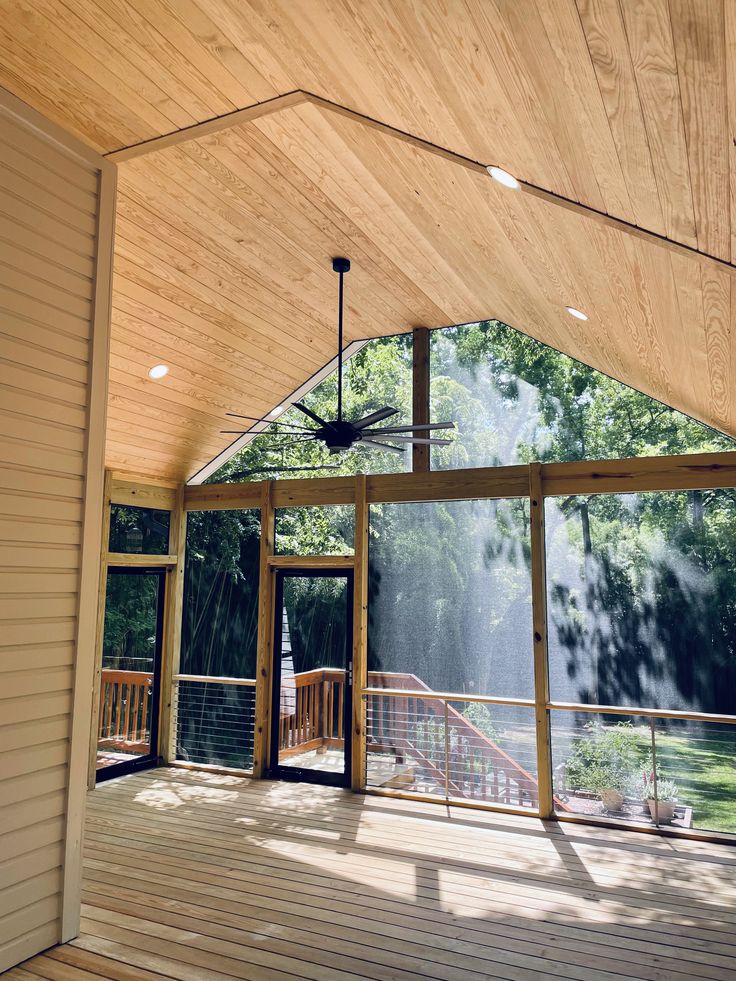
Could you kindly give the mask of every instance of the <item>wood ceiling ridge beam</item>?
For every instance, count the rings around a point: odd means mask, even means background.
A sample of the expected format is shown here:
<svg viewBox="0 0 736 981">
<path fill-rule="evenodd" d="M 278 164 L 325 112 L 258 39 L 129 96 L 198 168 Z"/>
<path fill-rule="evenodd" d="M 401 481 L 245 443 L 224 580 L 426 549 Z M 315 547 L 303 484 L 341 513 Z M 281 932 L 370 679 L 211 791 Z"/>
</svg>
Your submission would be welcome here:
<svg viewBox="0 0 736 981">
<path fill-rule="evenodd" d="M 170 132 L 105 154 L 106 159 L 116 163 L 132 159 L 192 140 L 200 139 L 204 137 L 291 107 L 297 106 L 307 101 L 307 94 L 297 89 L 281 95 Z"/>
<path fill-rule="evenodd" d="M 119 162 L 136 158 L 158 150 L 196 139 L 303 104 L 311 104 L 362 124 L 477 173 L 487 174 L 488 165 L 306 90 L 298 89 L 252 105 L 106 154 L 108 160 Z M 736 271 L 736 265 L 717 256 L 578 202 L 537 185 L 517 178 L 521 190 L 545 202 L 562 208 L 631 236 L 689 258 L 696 258 L 707 265 L 732 273 Z"/>
</svg>

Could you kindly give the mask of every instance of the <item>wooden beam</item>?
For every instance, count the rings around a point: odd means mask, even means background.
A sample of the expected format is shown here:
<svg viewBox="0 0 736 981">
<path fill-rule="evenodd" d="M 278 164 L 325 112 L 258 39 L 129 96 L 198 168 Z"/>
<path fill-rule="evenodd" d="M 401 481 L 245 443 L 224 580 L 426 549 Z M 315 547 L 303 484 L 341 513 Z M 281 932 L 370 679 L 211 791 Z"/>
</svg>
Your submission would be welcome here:
<svg viewBox="0 0 736 981">
<path fill-rule="evenodd" d="M 260 508 L 262 499 L 262 480 L 253 482 L 214 484 L 194 486 L 189 485 L 185 486 L 184 505 L 186 510 L 224 510 L 238 508 Z"/>
<path fill-rule="evenodd" d="M 553 812 L 553 796 L 549 714 L 547 707 L 549 696 L 546 589 L 545 529 L 544 501 L 542 489 L 541 464 L 532 462 L 529 467 L 530 532 L 531 564 L 535 715 L 539 811 L 541 818 L 550 818 Z"/>
<path fill-rule="evenodd" d="M 137 482 L 113 474 L 111 484 L 110 499 L 113 504 L 171 511 L 176 507 L 177 495 L 177 489 L 172 486 Z"/>
<path fill-rule="evenodd" d="M 315 497 L 319 497 L 319 502 L 326 505 L 349 504 L 354 503 L 354 482 L 352 477 L 318 477 L 314 478 L 304 478 L 294 481 L 287 479 L 274 482 L 273 501 L 274 508 L 304 506 L 314 503 Z"/>
<path fill-rule="evenodd" d="M 473 172 L 487 174 L 487 165 L 471 158 L 374 118 L 310 92 L 303 91 L 304 100 L 324 110 L 350 119 L 376 131 L 410 145 L 416 148 L 440 157 Z"/>
<path fill-rule="evenodd" d="M 518 466 L 447 471 L 432 471 L 425 473 L 406 473 L 368 476 L 367 481 L 367 495 L 369 503 L 388 503 L 517 497 L 528 496 L 528 471 L 526 466 Z"/>
<path fill-rule="evenodd" d="M 266 558 L 269 568 L 294 569 L 331 569 L 354 568 L 355 559 L 354 555 L 319 555 L 303 556 L 281 555 L 271 555 Z"/>
<path fill-rule="evenodd" d="M 543 496 L 649 491 L 691 490 L 736 487 L 736 452 L 655 457 L 624 460 L 590 461 L 548 464 L 541 465 Z"/>
<path fill-rule="evenodd" d="M 107 557 L 107 567 L 114 567 L 149 568 L 171 567 L 176 565 L 178 560 L 177 554 L 168 554 L 162 555 L 158 554 L 152 555 L 136 553 L 122 553 L 108 552 Z"/>
<path fill-rule="evenodd" d="M 174 550 L 174 565 L 169 567 L 165 582 L 166 586 L 161 679 L 161 695 L 159 725 L 159 754 L 167 764 L 176 758 L 176 708 L 178 693 L 178 683 L 173 679 L 179 671 L 181 648 L 186 541 L 187 514 L 183 506 L 184 489 L 183 485 L 177 490 L 175 505 L 171 515 L 169 547 Z"/>
<path fill-rule="evenodd" d="M 106 154 L 106 159 L 118 163 L 129 160 L 157 151 L 169 148 L 191 140 L 198 140 L 213 134 L 263 117 L 303 103 L 307 101 L 306 95 L 300 90 L 293 91 L 204 121 Z"/>
<path fill-rule="evenodd" d="M 632 237 L 667 250 L 677 255 L 697 259 L 708 268 L 732 273 L 736 272 L 736 265 L 712 254 L 682 243 L 610 215 L 591 207 L 572 200 L 531 183 L 519 180 L 520 189 L 525 193 L 556 207 L 569 211 L 579 216 Z"/>
<path fill-rule="evenodd" d="M 369 507 L 367 499 L 367 483 L 365 475 L 357 475 L 355 479 L 355 544 L 353 598 L 353 659 L 351 773 L 351 786 L 354 791 L 363 790 L 365 781 L 366 747 L 367 738 L 365 712 L 366 706 L 362 693 L 367 684 L 368 655 L 367 650 L 369 513 Z"/>
<path fill-rule="evenodd" d="M 666 490 L 706 489 L 736 487 L 736 452 L 596 461 L 541 464 L 542 491 L 545 496 Z M 374 475 L 367 478 L 368 503 L 387 503 L 515 497 L 526 497 L 529 489 L 528 466 L 516 466 L 476 468 L 462 470 Z M 280 507 L 355 503 L 355 485 L 353 476 L 326 478 L 303 478 L 273 481 L 273 503 Z M 207 485 L 185 488 L 185 509 L 190 510 L 213 510 L 254 506 L 262 493 L 263 481 L 244 484 Z"/>
<path fill-rule="evenodd" d="M 430 423 L 430 353 L 429 332 L 428 328 L 414 328 L 412 335 L 412 423 L 416 425 Z M 412 445 L 412 470 L 416 473 L 430 471 L 430 445 Z M 420 430 L 415 435 L 425 438 L 431 436 L 431 432 L 427 430 Z"/>
<path fill-rule="evenodd" d="M 271 481 L 263 481 L 261 487 L 260 554 L 258 623 L 256 669 L 255 726 L 253 756 L 253 775 L 257 778 L 263 777 L 268 765 L 271 707 L 272 656 L 273 636 L 273 575 L 269 566 L 269 558 L 274 554 L 275 536 L 275 517 L 273 503 L 273 486 Z"/>
</svg>

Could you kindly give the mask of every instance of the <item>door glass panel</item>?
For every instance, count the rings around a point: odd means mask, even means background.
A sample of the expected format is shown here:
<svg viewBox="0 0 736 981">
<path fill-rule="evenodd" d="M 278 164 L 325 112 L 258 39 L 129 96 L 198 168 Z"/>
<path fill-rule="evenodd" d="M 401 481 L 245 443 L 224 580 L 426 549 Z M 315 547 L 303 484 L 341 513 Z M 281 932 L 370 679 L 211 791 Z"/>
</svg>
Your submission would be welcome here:
<svg viewBox="0 0 736 981">
<path fill-rule="evenodd" d="M 346 774 L 346 727 L 347 723 L 346 670 L 351 642 L 349 620 L 349 593 L 347 576 L 314 576 L 290 575 L 283 578 L 282 599 L 277 615 L 276 653 L 280 680 L 276 693 L 277 702 L 274 706 L 274 716 L 278 718 L 278 749 L 277 760 L 279 767 L 340 775 Z"/>
<path fill-rule="evenodd" d="M 108 572 L 104 630 L 98 730 L 97 771 L 113 767 L 124 771 L 126 765 L 140 762 L 141 758 L 152 755 L 156 736 L 159 650 L 160 646 L 160 615 L 163 586 L 162 573 L 115 570 Z"/>
</svg>

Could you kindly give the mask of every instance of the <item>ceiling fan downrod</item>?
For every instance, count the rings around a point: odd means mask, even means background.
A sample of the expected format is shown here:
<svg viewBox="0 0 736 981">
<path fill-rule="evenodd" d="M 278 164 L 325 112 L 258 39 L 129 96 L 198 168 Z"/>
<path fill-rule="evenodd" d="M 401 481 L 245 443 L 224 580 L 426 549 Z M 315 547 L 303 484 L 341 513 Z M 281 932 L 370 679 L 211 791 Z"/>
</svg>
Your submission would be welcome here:
<svg viewBox="0 0 736 981">
<path fill-rule="evenodd" d="M 343 415 L 342 402 L 343 345 L 344 317 L 344 276 L 351 268 L 350 260 L 344 257 L 335 257 L 332 261 L 333 270 L 339 274 L 338 319 L 338 388 L 337 421 L 342 422 Z"/>
</svg>

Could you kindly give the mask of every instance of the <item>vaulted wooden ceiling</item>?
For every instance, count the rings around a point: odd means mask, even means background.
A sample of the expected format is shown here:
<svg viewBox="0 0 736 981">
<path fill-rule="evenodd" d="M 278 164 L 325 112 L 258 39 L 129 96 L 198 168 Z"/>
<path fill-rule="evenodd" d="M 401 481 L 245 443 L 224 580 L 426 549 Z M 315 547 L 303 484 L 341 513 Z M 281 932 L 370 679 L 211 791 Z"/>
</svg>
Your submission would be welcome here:
<svg viewBox="0 0 736 981">
<path fill-rule="evenodd" d="M 362 0 L 360 4 L 312 0 L 0 0 L 0 83 L 105 153 L 301 88 L 479 161 L 500 165 L 524 181 L 722 261 L 674 250 L 528 193 L 507 191 L 479 173 L 309 102 L 121 163 L 107 461 L 118 470 L 182 479 L 223 449 L 224 411 L 260 414 L 285 396 L 334 355 L 335 285 L 328 258 L 340 252 L 351 256 L 349 335 L 355 338 L 495 316 L 723 430 L 736 434 L 736 402 L 731 395 L 736 357 L 732 303 L 736 186 L 736 3 L 713 0 Z M 146 372 L 156 359 L 172 365 L 166 380 L 152 383 Z M 587 324 L 568 318 L 567 303 L 587 311 Z"/>
</svg>

